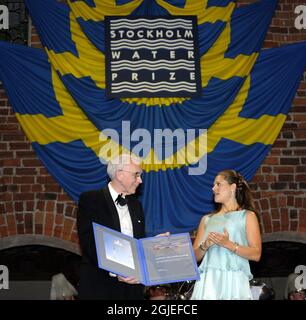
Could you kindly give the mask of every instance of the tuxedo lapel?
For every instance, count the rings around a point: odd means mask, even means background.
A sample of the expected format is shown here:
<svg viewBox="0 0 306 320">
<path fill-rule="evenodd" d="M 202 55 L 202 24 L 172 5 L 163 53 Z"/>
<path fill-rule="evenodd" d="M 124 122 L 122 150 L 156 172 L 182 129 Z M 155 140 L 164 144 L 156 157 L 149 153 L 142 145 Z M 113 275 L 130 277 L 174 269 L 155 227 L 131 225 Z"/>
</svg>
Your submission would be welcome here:
<svg viewBox="0 0 306 320">
<path fill-rule="evenodd" d="M 131 201 L 128 201 L 128 206 L 132 223 L 133 227 L 133 233 L 134 237 L 139 238 L 142 227 L 139 226 L 142 226 L 142 218 L 139 216 L 137 208 L 135 205 L 135 203 L 133 200 L 129 200 Z"/>
<path fill-rule="evenodd" d="M 128 207 L 132 223 L 133 229 L 133 234 L 135 238 L 143 237 L 144 233 L 143 228 L 144 223 L 143 219 L 142 214 L 139 210 L 139 206 L 137 202 L 132 197 L 128 199 Z M 110 228 L 113 228 L 114 230 L 121 231 L 119 216 L 115 205 L 112 198 L 109 190 L 108 187 L 104 187 L 106 188 L 102 189 L 106 203 L 107 203 L 108 210 L 110 214 L 109 221 L 111 225 L 112 222 L 112 227 L 110 224 Z"/>
<path fill-rule="evenodd" d="M 109 190 L 106 186 L 103 190 L 103 191 L 106 201 L 111 217 L 113 223 L 113 227 L 114 229 L 119 231 L 121 230 L 120 226 L 120 222 L 118 213 L 115 205 L 112 198 Z"/>
</svg>

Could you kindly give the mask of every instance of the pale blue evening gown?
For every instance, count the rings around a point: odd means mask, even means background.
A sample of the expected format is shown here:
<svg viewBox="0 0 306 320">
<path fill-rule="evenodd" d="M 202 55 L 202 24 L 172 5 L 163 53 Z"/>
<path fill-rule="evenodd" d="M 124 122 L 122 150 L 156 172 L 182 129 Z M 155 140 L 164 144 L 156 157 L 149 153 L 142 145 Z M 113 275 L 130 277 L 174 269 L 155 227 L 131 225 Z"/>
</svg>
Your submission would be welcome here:
<svg viewBox="0 0 306 320">
<path fill-rule="evenodd" d="M 248 260 L 239 256 L 231 251 L 221 246 L 213 245 L 207 251 L 199 267 L 200 278 L 195 284 L 194 290 L 190 300 L 251 300 L 252 296 L 249 283 L 252 277 Z M 224 215 L 211 215 L 205 216 L 205 228 L 204 239 L 206 239 L 209 232 L 216 232 L 223 233 L 225 227 L 229 234 L 229 239 L 243 246 L 249 245 L 246 238 L 246 210 L 228 212 Z"/>
</svg>

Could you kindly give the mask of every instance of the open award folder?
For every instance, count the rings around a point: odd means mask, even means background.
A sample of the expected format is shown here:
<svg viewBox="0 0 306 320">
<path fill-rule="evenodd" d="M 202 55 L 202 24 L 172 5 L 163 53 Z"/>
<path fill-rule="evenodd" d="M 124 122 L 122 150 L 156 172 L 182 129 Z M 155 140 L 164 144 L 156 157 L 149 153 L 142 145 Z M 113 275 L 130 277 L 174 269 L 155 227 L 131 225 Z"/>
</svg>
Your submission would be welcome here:
<svg viewBox="0 0 306 320">
<path fill-rule="evenodd" d="M 148 286 L 166 283 L 186 281 L 199 279 L 199 275 L 197 265 L 192 246 L 189 233 L 174 234 L 169 236 L 162 236 L 137 239 L 123 234 L 119 232 L 93 222 L 93 225 L 98 263 L 99 267 L 121 276 L 128 277 L 135 277 L 143 284 Z"/>
</svg>

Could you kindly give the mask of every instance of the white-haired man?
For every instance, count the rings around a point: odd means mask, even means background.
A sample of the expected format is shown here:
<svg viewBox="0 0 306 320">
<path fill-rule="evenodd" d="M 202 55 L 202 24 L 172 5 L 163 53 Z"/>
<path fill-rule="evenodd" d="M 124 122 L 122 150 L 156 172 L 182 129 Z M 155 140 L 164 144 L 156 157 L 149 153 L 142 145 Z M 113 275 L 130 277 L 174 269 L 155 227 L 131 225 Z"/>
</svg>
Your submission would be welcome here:
<svg viewBox="0 0 306 320">
<path fill-rule="evenodd" d="M 111 181 L 106 187 L 100 190 L 95 190 L 82 193 L 79 199 L 79 207 L 77 217 L 77 222 L 78 232 L 82 254 L 82 262 L 80 268 L 80 282 L 78 292 L 79 299 L 116 299 L 120 300 L 139 299 L 144 299 L 144 286 L 138 283 L 137 279 L 117 277 L 104 270 L 98 268 L 92 221 L 136 238 L 141 238 L 145 236 L 144 214 L 141 204 L 135 197 L 131 197 L 142 182 L 141 176 L 142 172 L 139 159 L 128 154 L 123 154 L 108 163 L 107 172 Z"/>
</svg>

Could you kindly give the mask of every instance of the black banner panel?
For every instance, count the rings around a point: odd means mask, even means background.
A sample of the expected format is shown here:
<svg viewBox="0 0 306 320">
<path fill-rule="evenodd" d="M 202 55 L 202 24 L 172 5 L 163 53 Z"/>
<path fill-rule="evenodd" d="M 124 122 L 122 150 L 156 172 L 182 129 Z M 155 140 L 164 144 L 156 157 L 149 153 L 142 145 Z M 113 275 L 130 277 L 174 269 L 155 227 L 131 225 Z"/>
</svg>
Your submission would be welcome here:
<svg viewBox="0 0 306 320">
<path fill-rule="evenodd" d="M 106 68 L 106 95 L 110 97 L 128 98 L 133 97 L 195 97 L 201 95 L 201 77 L 197 33 L 197 20 L 195 16 L 138 17 L 107 16 L 105 20 L 105 46 Z"/>
</svg>

